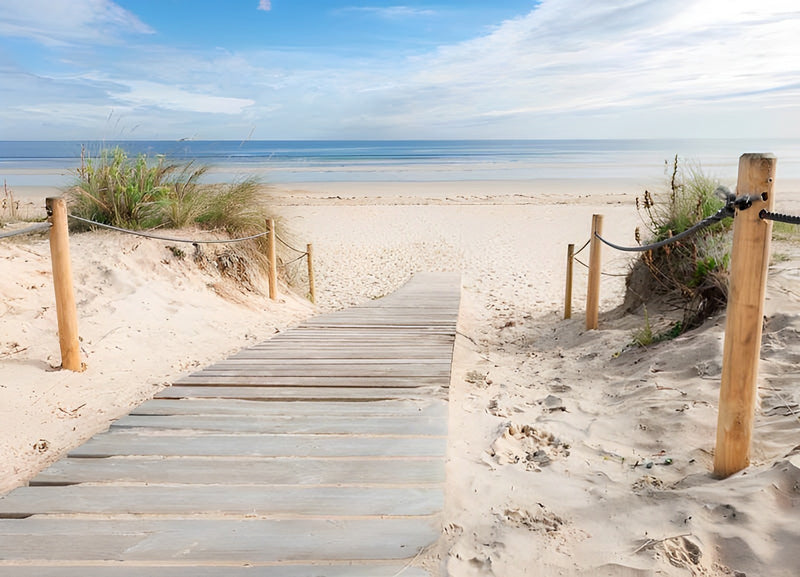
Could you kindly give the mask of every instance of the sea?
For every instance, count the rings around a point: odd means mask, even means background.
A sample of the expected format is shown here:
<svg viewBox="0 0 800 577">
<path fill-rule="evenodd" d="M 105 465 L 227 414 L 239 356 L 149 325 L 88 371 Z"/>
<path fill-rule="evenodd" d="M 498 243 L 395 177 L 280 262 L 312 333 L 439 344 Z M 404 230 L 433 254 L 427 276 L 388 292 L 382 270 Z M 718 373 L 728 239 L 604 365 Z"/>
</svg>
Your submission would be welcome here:
<svg viewBox="0 0 800 577">
<path fill-rule="evenodd" d="M 800 179 L 800 139 L 553 139 L 549 140 L 336 140 L 229 141 L 196 140 L 40 141 L 0 141 L 0 177 L 10 186 L 67 186 L 72 182 L 83 158 L 95 158 L 105 149 L 120 147 L 131 156 L 145 155 L 154 160 L 163 156 L 167 162 L 204 164 L 210 167 L 206 179 L 210 182 L 226 182 L 251 176 L 265 183 L 400 181 L 404 182 L 560 179 L 635 179 L 650 180 L 664 175 L 676 154 L 682 164 L 700 169 L 708 176 L 735 181 L 739 156 L 746 152 L 770 152 L 778 156 L 778 178 Z"/>
</svg>

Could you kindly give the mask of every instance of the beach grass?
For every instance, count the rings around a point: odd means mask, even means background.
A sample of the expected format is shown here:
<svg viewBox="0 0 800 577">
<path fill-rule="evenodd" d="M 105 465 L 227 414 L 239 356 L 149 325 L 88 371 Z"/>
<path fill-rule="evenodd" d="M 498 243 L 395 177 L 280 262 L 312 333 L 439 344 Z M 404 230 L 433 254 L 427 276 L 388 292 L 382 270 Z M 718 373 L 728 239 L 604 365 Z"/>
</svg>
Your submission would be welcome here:
<svg viewBox="0 0 800 577">
<path fill-rule="evenodd" d="M 634 263 L 627 280 L 626 308 L 632 309 L 660 296 L 683 309 L 683 318 L 679 325 L 681 332 L 698 326 L 727 303 L 728 271 L 730 259 L 732 219 L 727 218 L 678 242 L 646 252 Z M 704 219 L 714 214 L 725 204 L 717 194 L 718 182 L 704 173 L 699 167 L 682 164 L 677 154 L 669 166 L 667 187 L 662 191 L 654 194 L 648 191 L 636 199 L 636 205 L 648 233 L 645 241 L 640 228 L 636 229 L 636 238 L 645 244 L 661 241 L 682 233 Z"/>
<path fill-rule="evenodd" d="M 133 158 L 121 147 L 101 151 L 97 157 L 86 160 L 76 172 L 75 183 L 66 192 L 72 214 L 95 222 L 133 230 L 173 229 L 196 228 L 212 231 L 223 231 L 232 238 L 246 237 L 265 232 L 269 213 L 260 183 L 256 179 L 250 178 L 223 184 L 211 184 L 202 182 L 210 167 L 191 162 L 184 164 L 170 163 L 161 155 L 153 159 L 141 154 Z M 266 271 L 268 264 L 266 257 L 266 239 L 262 237 L 224 248 L 214 257 L 220 270 L 245 278 L 249 278 L 247 271 L 254 263 L 259 270 Z M 78 223 L 76 227 L 86 227 Z"/>
</svg>

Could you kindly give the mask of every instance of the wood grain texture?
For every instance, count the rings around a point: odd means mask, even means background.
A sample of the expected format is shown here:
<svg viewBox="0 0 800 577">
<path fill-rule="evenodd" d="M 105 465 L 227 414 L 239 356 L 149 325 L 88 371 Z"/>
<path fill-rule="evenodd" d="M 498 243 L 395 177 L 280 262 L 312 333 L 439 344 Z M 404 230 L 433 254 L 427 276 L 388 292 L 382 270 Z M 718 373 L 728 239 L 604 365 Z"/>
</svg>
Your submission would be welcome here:
<svg viewBox="0 0 800 577">
<path fill-rule="evenodd" d="M 419 551 L 438 539 L 444 496 L 449 381 L 460 291 L 458 274 L 419 274 L 397 293 L 353 309 L 323 315 L 177 381 L 33 479 L 30 485 L 0 498 L 0 574 L 15 577 L 110 577 L 251 575 L 291 577 L 368 577 L 423 576 L 429 573 L 410 564 Z"/>
<path fill-rule="evenodd" d="M 716 477 L 726 477 L 747 467 L 750 462 L 750 450 L 757 398 L 757 382 L 761 343 L 764 304 L 772 227 L 771 221 L 759 218 L 759 210 L 771 211 L 774 203 L 774 184 L 777 159 L 770 154 L 744 154 L 740 159 L 736 196 L 751 195 L 753 206 L 745 210 L 737 210 L 734 222 L 727 310 L 714 467 Z"/>
</svg>

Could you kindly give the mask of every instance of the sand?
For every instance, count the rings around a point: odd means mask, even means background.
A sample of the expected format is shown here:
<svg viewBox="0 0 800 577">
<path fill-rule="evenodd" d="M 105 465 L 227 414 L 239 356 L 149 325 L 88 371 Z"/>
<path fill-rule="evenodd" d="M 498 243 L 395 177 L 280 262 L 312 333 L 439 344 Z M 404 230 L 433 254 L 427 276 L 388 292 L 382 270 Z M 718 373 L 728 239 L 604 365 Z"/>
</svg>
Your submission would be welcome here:
<svg viewBox="0 0 800 577">
<path fill-rule="evenodd" d="M 533 182 L 407 183 L 315 183 L 286 185 L 269 190 L 284 228 L 299 244 L 314 243 L 318 306 L 305 301 L 303 264 L 289 267 L 288 277 L 298 284 L 293 294 L 286 286 L 278 303 L 268 300 L 263 284 L 247 292 L 212 268 L 178 256 L 161 242 L 96 232 L 71 237 L 85 373 L 60 372 L 47 241 L 43 236 L 0 242 L 0 407 L 0 493 L 12 489 L 179 376 L 266 338 L 319 311 L 334 310 L 390 293 L 417 271 L 463 271 L 462 302 L 451 389 L 448 474 L 442 540 L 414 561 L 437 575 L 793 575 L 800 571 L 800 453 L 800 393 L 794 386 L 800 347 L 800 244 L 795 240 L 775 243 L 769 279 L 752 466 L 722 482 L 711 477 L 725 315 L 717 315 L 696 331 L 646 349 L 631 346 L 632 333 L 644 325 L 643 314 L 622 317 L 609 313 L 623 300 L 624 278 L 602 277 L 601 331 L 583 329 L 586 271 L 575 267 L 574 319 L 562 321 L 566 246 L 587 241 L 592 213 L 603 213 L 607 238 L 630 245 L 638 220 L 633 197 L 650 183 Z M 800 184 L 778 182 L 778 209 L 800 214 Z M 630 256 L 604 251 L 604 271 L 612 275 L 625 274 Z M 34 210 L 48 190 L 33 187 L 20 192 Z M 656 312 L 650 320 L 657 326 L 668 321 Z"/>
</svg>

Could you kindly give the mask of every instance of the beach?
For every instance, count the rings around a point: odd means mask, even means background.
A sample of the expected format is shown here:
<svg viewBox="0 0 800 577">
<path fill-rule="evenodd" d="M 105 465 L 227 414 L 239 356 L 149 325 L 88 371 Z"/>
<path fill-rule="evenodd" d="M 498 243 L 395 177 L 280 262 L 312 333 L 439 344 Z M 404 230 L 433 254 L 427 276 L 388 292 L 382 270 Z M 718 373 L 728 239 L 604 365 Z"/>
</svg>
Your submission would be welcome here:
<svg viewBox="0 0 800 577">
<path fill-rule="evenodd" d="M 14 488 L 179 377 L 265 339 L 319 312 L 335 310 L 389 294 L 419 271 L 456 271 L 462 273 L 462 299 L 451 384 L 446 498 L 441 540 L 413 561 L 435 575 L 469 576 L 486 575 L 795 575 L 800 568 L 798 505 L 800 501 L 800 393 L 795 386 L 800 347 L 800 244 L 796 239 L 775 241 L 768 282 L 757 415 L 750 468 L 723 481 L 711 477 L 725 320 L 724 312 L 678 338 L 646 348 L 632 346 L 633 332 L 645 326 L 644 312 L 619 314 L 631 256 L 604 248 L 599 331 L 585 330 L 586 269 L 575 265 L 573 319 L 563 320 L 567 244 L 580 247 L 589 239 L 592 214 L 604 214 L 604 236 L 620 244 L 635 245 L 634 230 L 641 222 L 634 203 L 638 194 L 661 183 L 656 178 L 367 182 L 288 182 L 264 188 L 285 235 L 301 248 L 313 242 L 317 305 L 307 302 L 303 263 L 288 265 L 278 301 L 268 299 L 265 281 L 249 290 L 169 248 L 168 243 L 101 231 L 71 235 L 71 245 L 84 373 L 61 372 L 47 238 L 41 235 L 1 243 L 0 362 L 0 494 Z M 776 185 L 776 210 L 800 215 L 800 181 L 779 178 Z M 57 189 L 27 185 L 14 192 L 33 215 Z M 656 326 L 667 326 L 669 314 L 654 311 L 649 320 Z"/>
</svg>

